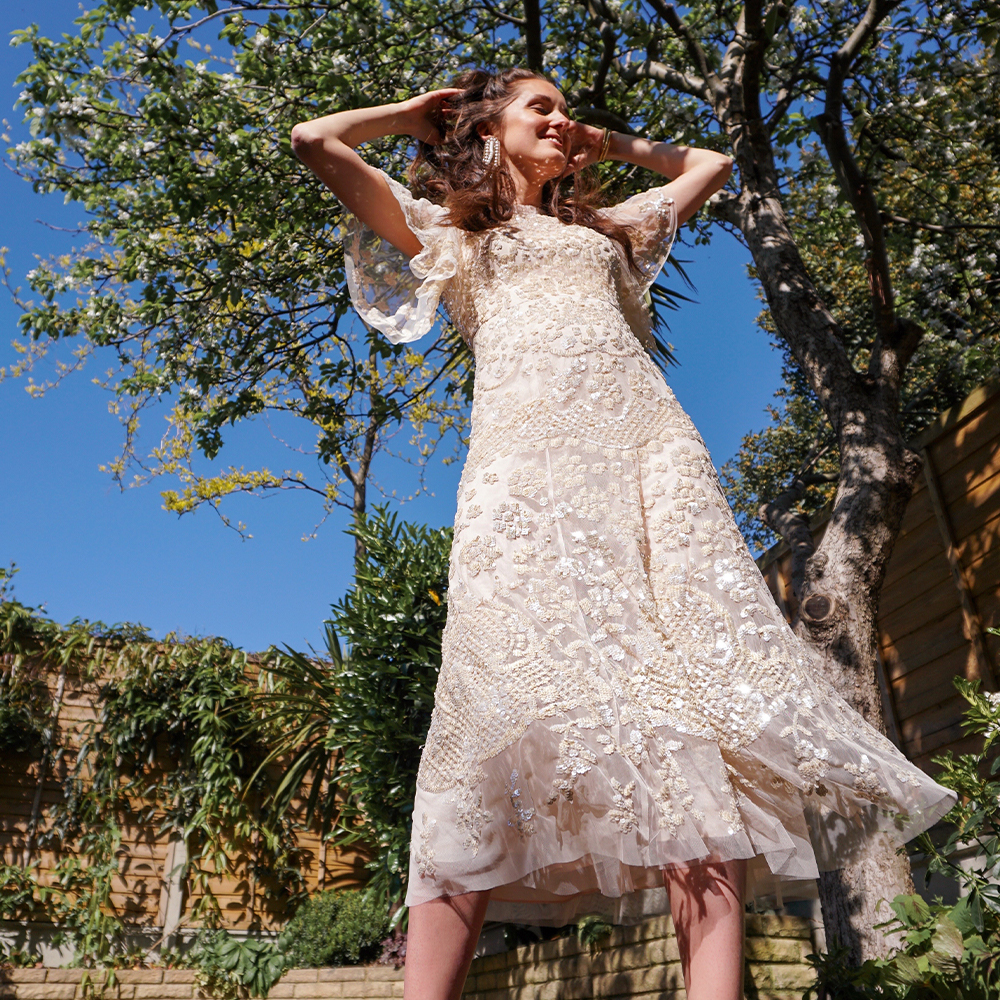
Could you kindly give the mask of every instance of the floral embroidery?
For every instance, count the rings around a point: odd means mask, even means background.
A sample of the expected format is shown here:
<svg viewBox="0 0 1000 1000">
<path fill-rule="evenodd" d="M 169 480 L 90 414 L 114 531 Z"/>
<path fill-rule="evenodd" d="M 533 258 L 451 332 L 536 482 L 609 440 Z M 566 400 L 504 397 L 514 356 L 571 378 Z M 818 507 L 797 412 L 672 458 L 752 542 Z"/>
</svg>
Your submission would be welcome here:
<svg viewBox="0 0 1000 1000">
<path fill-rule="evenodd" d="M 638 827 L 639 822 L 635 812 L 634 795 L 636 784 L 635 780 L 630 781 L 627 785 L 623 786 L 614 778 L 610 779 L 613 791 L 613 806 L 609 811 L 609 820 L 617 824 L 622 833 L 628 833 Z"/>
<path fill-rule="evenodd" d="M 676 207 L 661 189 L 638 196 L 604 213 L 630 227 L 641 277 L 628 270 L 617 244 L 589 228 L 566 225 L 539 212 L 517 210 L 509 224 L 480 233 L 463 233 L 448 225 L 443 207 L 410 198 L 398 185 L 389 184 L 423 249 L 412 267 L 379 238 L 355 231 L 347 239 L 349 286 L 360 313 L 397 343 L 430 329 L 441 301 L 476 357 L 472 427 L 454 535 L 442 660 L 433 716 L 420 764 L 416 814 L 422 815 L 412 866 L 420 877 L 434 880 L 448 851 L 486 859 L 493 829 L 532 838 L 530 863 L 545 865 L 548 837 L 571 838 L 578 811 L 601 816 L 608 834 L 636 833 L 654 851 L 730 835 L 779 843 L 774 826 L 782 817 L 768 817 L 766 829 L 750 829 L 768 803 L 786 803 L 798 837 L 803 826 L 802 793 L 823 797 L 837 783 L 836 798 L 846 814 L 870 811 L 870 801 L 900 815 L 941 797 L 927 779 L 828 686 L 775 606 L 732 518 L 707 450 L 646 350 L 651 340 L 648 310 L 642 297 L 667 255 L 676 230 Z M 517 762 L 522 737 L 547 769 L 546 787 L 533 787 Z M 538 819 L 550 805 L 566 829 Z M 452 852 L 448 872 L 462 871 Z M 901 789 L 899 803 L 885 789 Z"/>
<path fill-rule="evenodd" d="M 588 382 L 586 387 L 591 399 L 601 404 L 606 410 L 616 410 L 624 401 L 624 395 L 621 387 L 617 379 L 611 372 L 598 372 Z"/>
<path fill-rule="evenodd" d="M 568 800 L 572 800 L 576 784 L 580 777 L 588 773 L 597 760 L 597 756 L 576 733 L 572 732 L 574 727 L 570 724 L 553 727 L 553 732 L 565 734 L 558 748 L 558 759 L 556 767 L 556 778 L 547 803 L 554 803 L 560 792 Z"/>
<path fill-rule="evenodd" d="M 547 480 L 545 472 L 541 469 L 531 466 L 523 466 L 513 470 L 508 477 L 507 482 L 509 491 L 512 496 L 520 496 L 530 498 L 535 498 L 539 492 L 545 489 Z M 547 501 L 547 497 L 539 497 L 538 502 L 543 504 Z"/>
<path fill-rule="evenodd" d="M 433 878 L 436 874 L 436 868 L 433 862 L 436 853 L 430 846 L 430 840 L 434 832 L 437 821 L 423 812 L 421 819 L 421 829 L 419 837 L 419 846 L 414 855 L 413 863 L 419 878 Z"/>
<path fill-rule="evenodd" d="M 483 538 L 477 535 L 471 542 L 467 543 L 461 551 L 459 558 L 469 569 L 474 577 L 484 570 L 491 570 L 502 553 L 492 538 Z"/>
<path fill-rule="evenodd" d="M 528 511 L 517 502 L 504 501 L 495 507 L 493 511 L 493 530 L 497 533 L 505 536 L 509 539 L 513 539 L 530 534 L 532 521 Z"/>
<path fill-rule="evenodd" d="M 871 762 L 867 754 L 862 754 L 860 766 L 848 761 L 844 766 L 845 770 L 855 776 L 854 785 L 859 794 L 873 802 L 877 803 L 888 794 L 888 789 L 880 782 L 878 774 L 871 766 Z"/>
<path fill-rule="evenodd" d="M 513 770 L 505 787 L 505 792 L 514 811 L 514 818 L 508 820 L 508 825 L 516 829 L 522 839 L 535 833 L 533 818 L 536 810 L 524 805 L 522 799 L 522 791 L 519 785 L 519 775 L 517 770 Z"/>
<path fill-rule="evenodd" d="M 799 773 L 816 787 L 827 772 L 830 753 L 828 748 L 818 748 L 809 737 L 813 735 L 812 731 L 799 724 L 800 712 L 795 712 L 792 724 L 782 729 L 779 734 L 781 738 L 794 737 L 794 752 Z"/>
<path fill-rule="evenodd" d="M 456 797 L 456 827 L 463 836 L 463 847 L 475 857 L 478 853 L 483 827 L 491 821 L 492 817 L 491 813 L 482 807 L 483 794 L 481 790 L 460 792 Z"/>
</svg>

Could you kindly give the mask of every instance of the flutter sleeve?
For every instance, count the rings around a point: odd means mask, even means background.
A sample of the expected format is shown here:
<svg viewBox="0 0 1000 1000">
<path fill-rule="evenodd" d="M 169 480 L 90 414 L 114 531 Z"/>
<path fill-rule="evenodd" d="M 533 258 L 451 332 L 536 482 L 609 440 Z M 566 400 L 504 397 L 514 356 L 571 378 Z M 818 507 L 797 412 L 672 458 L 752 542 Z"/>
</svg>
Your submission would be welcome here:
<svg viewBox="0 0 1000 1000">
<path fill-rule="evenodd" d="M 383 174 L 406 219 L 407 224 L 424 248 L 411 259 L 350 214 L 345 218 L 342 232 L 347 283 L 353 304 L 364 321 L 384 334 L 393 344 L 413 341 L 427 333 L 435 323 L 437 309 L 446 286 L 458 271 L 461 251 L 461 231 L 449 223 L 447 210 L 425 199 L 415 198 L 406 187 Z"/>
<path fill-rule="evenodd" d="M 619 204 L 602 210 L 609 218 L 630 230 L 633 240 L 633 251 L 641 276 L 636 280 L 637 292 L 642 295 L 655 281 L 666 261 L 677 235 L 678 226 L 676 206 L 673 198 L 667 195 L 665 186 L 659 186 L 633 196 Z"/>
</svg>

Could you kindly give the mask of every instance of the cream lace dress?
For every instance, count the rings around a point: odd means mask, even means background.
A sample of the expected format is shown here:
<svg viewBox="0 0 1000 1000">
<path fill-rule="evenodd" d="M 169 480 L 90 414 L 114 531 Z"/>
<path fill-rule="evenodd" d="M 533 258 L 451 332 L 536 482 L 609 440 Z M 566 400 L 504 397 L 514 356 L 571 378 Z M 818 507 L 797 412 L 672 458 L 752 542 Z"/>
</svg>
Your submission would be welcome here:
<svg viewBox="0 0 1000 1000">
<path fill-rule="evenodd" d="M 493 889 L 487 918 L 558 925 L 595 911 L 627 923 L 666 906 L 660 868 L 705 860 L 749 859 L 748 896 L 766 896 L 843 864 L 867 837 L 879 834 L 901 844 L 936 821 L 955 800 L 846 705 L 817 672 L 773 601 L 733 519 L 705 445 L 648 354 L 649 318 L 641 297 L 665 261 L 677 229 L 674 205 L 659 187 L 604 211 L 633 230 L 643 277 L 631 276 L 616 242 L 523 207 L 509 224 L 478 234 L 449 226 L 445 211 L 386 178 L 424 250 L 410 262 L 355 221 L 347 227 L 345 253 L 350 292 L 361 317 L 396 343 L 428 333 L 440 302 L 472 347 L 476 361 L 470 448 L 458 492 L 441 670 L 414 803 L 408 905 L 469 890 Z"/>
</svg>

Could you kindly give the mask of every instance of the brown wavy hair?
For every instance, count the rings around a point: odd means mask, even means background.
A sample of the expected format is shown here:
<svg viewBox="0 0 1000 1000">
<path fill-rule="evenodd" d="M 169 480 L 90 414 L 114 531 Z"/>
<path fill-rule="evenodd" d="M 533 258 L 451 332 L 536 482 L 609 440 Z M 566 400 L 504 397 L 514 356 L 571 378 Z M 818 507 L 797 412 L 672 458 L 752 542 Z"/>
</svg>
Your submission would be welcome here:
<svg viewBox="0 0 1000 1000">
<path fill-rule="evenodd" d="M 491 229 L 512 219 L 517 198 L 514 183 L 502 158 L 498 168 L 487 173 L 483 164 L 484 141 L 477 128 L 485 123 L 498 128 L 503 111 L 515 99 L 517 82 L 530 79 L 548 80 L 543 75 L 524 68 L 512 68 L 497 73 L 475 70 L 462 73 L 448 85 L 463 92 L 448 99 L 449 113 L 439 113 L 434 122 L 444 140 L 434 145 L 419 141 L 417 154 L 408 171 L 413 192 L 447 208 L 453 224 L 471 233 Z M 620 243 L 630 268 L 637 271 L 629 230 L 596 213 L 604 203 L 594 172 L 584 169 L 567 178 L 556 178 L 543 185 L 541 210 L 565 223 L 583 225 Z"/>
</svg>

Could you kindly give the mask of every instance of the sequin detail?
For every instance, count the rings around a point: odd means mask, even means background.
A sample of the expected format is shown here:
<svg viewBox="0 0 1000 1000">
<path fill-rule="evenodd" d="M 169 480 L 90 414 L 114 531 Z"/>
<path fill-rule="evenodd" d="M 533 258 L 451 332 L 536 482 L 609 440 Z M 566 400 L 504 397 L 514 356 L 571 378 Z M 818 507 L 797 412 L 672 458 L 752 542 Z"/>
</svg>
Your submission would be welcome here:
<svg viewBox="0 0 1000 1000">
<path fill-rule="evenodd" d="M 386 246 L 355 231 L 348 243 L 354 299 L 362 315 L 394 339 L 412 339 L 427 329 L 427 311 L 441 303 L 476 355 L 469 454 L 459 487 L 441 667 L 433 714 L 419 769 L 408 905 L 444 894 L 491 887 L 493 900 L 531 901 L 553 911 L 543 922 L 570 922 L 574 887 L 589 908 L 596 892 L 611 897 L 661 882 L 657 869 L 710 855 L 765 858 L 753 877 L 814 878 L 819 866 L 834 867 L 854 843 L 849 832 L 884 826 L 904 840 L 932 823 L 953 799 L 847 705 L 818 674 L 806 649 L 782 618 L 736 526 L 703 442 L 648 354 L 649 316 L 642 296 L 666 258 L 676 232 L 676 209 L 664 189 L 654 189 L 604 212 L 631 231 L 640 274 L 630 272 L 618 244 L 592 230 L 526 210 L 496 229 L 469 234 L 445 225 L 440 207 L 416 200 L 393 182 L 391 189 L 425 249 L 397 271 Z"/>
</svg>

